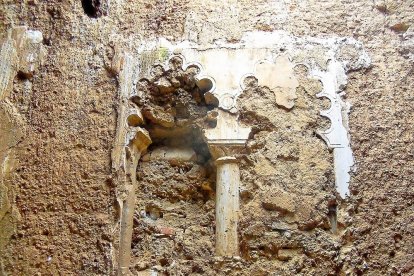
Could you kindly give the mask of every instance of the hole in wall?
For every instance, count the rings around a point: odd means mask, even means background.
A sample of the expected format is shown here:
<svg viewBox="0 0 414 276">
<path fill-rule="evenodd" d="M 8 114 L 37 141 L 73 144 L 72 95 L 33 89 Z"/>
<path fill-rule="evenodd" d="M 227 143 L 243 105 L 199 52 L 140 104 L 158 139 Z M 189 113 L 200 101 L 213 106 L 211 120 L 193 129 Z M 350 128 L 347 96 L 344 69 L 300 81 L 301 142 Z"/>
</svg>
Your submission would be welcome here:
<svg viewBox="0 0 414 276">
<path fill-rule="evenodd" d="M 82 0 L 82 6 L 85 14 L 93 18 L 98 18 L 98 17 L 102 16 L 101 3 L 101 1 L 99 0 Z"/>
<path fill-rule="evenodd" d="M 17 80 L 22 81 L 29 79 L 33 76 L 32 75 L 31 73 L 27 73 L 22 71 L 18 71 L 17 74 Z"/>
<path fill-rule="evenodd" d="M 160 265 L 164 267 L 170 265 L 170 260 L 167 259 L 167 258 L 163 258 L 159 260 Z"/>
<path fill-rule="evenodd" d="M 337 232 L 337 203 L 335 202 L 330 202 L 328 206 L 328 215 L 331 227 L 331 232 L 334 234 L 338 233 Z"/>
<path fill-rule="evenodd" d="M 162 210 L 158 206 L 151 204 L 150 204 L 145 207 L 145 213 L 146 217 L 148 217 L 154 220 L 156 220 L 160 218 L 163 218 L 163 214 Z"/>
</svg>

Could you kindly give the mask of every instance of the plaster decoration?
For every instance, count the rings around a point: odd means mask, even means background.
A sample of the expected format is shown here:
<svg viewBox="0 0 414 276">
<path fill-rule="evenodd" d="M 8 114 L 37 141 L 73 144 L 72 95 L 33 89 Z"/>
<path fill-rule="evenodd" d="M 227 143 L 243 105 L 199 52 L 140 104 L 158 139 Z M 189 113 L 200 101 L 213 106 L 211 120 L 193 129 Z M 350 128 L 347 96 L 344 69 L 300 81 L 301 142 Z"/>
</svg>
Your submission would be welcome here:
<svg viewBox="0 0 414 276">
<path fill-rule="evenodd" d="M 25 127 L 23 119 L 19 114 L 15 107 L 15 106 L 7 100 L 0 101 L 0 141 L 3 143 L 0 143 L 0 222 L 6 214 L 12 208 L 13 202 L 8 193 L 10 187 L 6 184 L 4 179 L 15 170 L 14 149 L 21 140 L 24 139 Z"/>
<path fill-rule="evenodd" d="M 243 69 L 236 75 L 231 72 L 223 71 L 225 76 L 212 78 L 209 74 L 215 70 L 207 70 L 205 66 L 197 61 L 187 63 L 184 56 L 175 54 L 156 65 L 148 66 L 146 73 L 141 73 L 141 77 L 153 83 L 158 90 L 154 92 L 161 100 L 176 91 L 181 84 L 192 82 L 180 81 L 180 79 L 190 77 L 195 78 L 195 84 L 202 93 L 207 104 L 215 104 L 220 108 L 216 111 L 209 114 L 216 119 L 216 127 L 204 129 L 204 136 L 213 157 L 216 161 L 217 167 L 216 234 L 216 254 L 220 256 L 238 256 L 238 236 L 237 232 L 239 201 L 240 174 L 237 159 L 233 156 L 242 152 L 250 133 L 250 128 L 241 127 L 238 122 L 236 113 L 235 102 L 237 95 L 241 93 L 240 80 L 246 75 Z M 143 157 L 143 161 L 148 161 L 154 159 L 163 159 L 176 163 L 180 161 L 192 160 L 195 156 L 193 151 L 163 147 L 154 150 Z M 153 124 L 157 124 L 165 128 L 173 128 L 176 123 L 173 115 L 160 106 L 154 106 L 150 108 L 144 107 L 144 116 L 150 120 Z M 219 87 L 223 87 L 227 93 L 220 93 Z M 174 85 L 175 81 L 179 85 Z M 189 74 L 191 69 L 193 73 Z"/>
<path fill-rule="evenodd" d="M 342 98 L 345 92 L 346 78 L 346 71 L 370 67 L 370 59 L 361 43 L 352 38 L 336 37 L 323 38 L 305 37 L 295 37 L 284 31 L 275 31 L 273 32 L 246 32 L 239 43 L 229 43 L 218 40 L 214 44 L 200 45 L 186 41 L 177 44 L 173 44 L 162 38 L 157 41 L 149 42 L 138 50 L 142 53 L 162 48 L 167 57 L 178 54 L 182 56 L 193 64 L 198 64 L 200 69 L 198 76 L 209 77 L 201 87 L 209 87 L 203 91 L 206 103 L 218 105 L 222 110 L 237 114 L 236 98 L 243 92 L 243 81 L 246 77 L 253 76 L 257 78 L 259 86 L 267 86 L 275 95 L 275 100 L 277 104 L 289 110 L 293 108 L 296 97 L 295 90 L 299 83 L 293 73 L 293 67 L 299 64 L 307 66 L 312 76 L 319 78 L 325 88 L 317 97 L 328 97 L 333 105 L 326 111 L 321 111 L 321 115 L 331 120 L 331 128 L 317 132 L 330 148 L 334 148 L 335 175 L 337 190 L 343 199 L 348 193 L 349 172 L 354 164 L 347 126 L 349 106 Z M 354 57 L 339 59 L 341 49 L 345 47 L 354 49 Z"/>
<path fill-rule="evenodd" d="M 183 70 L 187 70 L 190 68 L 196 68 L 200 71 L 196 74 L 197 85 L 204 94 L 205 98 L 207 104 L 217 105 L 222 109 L 234 114 L 237 113 L 236 99 L 242 92 L 244 88 L 243 82 L 246 77 L 253 76 L 257 77 L 261 85 L 269 87 L 274 92 L 278 102 L 283 106 L 289 109 L 293 107 L 296 96 L 295 92 L 298 82 L 293 74 L 293 65 L 287 55 L 275 55 L 271 49 L 263 48 L 252 48 L 230 49 L 217 47 L 219 48 L 214 48 L 199 50 L 195 48 L 180 48 L 169 54 L 169 58 L 165 58 L 161 63 L 165 70 L 169 69 L 169 61 L 175 56 L 179 56 L 184 60 Z M 151 75 L 151 69 L 147 67 L 142 70 L 141 77 L 146 77 Z M 142 56 L 148 56 L 145 51 L 152 51 L 150 50 L 143 50 Z"/>
<path fill-rule="evenodd" d="M 9 32 L 9 36 L 6 40 L 2 45 L 0 53 L 0 61 L 1 59 L 0 68 L 0 99 L 3 99 L 3 97 L 7 97 L 10 89 L 11 89 L 12 81 L 11 76 L 14 79 L 17 61 L 17 56 L 13 41 L 11 38 Z"/>
<path fill-rule="evenodd" d="M 135 70 L 134 69 L 135 65 L 135 61 L 133 57 L 126 53 L 118 54 L 118 51 L 113 58 L 121 61 L 117 62 L 113 61 L 114 64 L 120 64 L 120 67 L 116 69 L 116 72 L 119 72 L 117 76 L 119 80 L 119 89 L 118 93 L 119 101 L 117 125 L 117 129 L 116 133 L 115 142 L 112 152 L 112 165 L 113 169 L 118 170 L 125 166 L 125 148 L 129 141 L 127 137 L 128 128 L 127 123 L 127 117 L 132 114 L 130 108 L 129 100 L 131 96 L 133 88 L 133 82 Z"/>
<path fill-rule="evenodd" d="M 220 108 L 234 114 L 237 113 L 236 99 L 243 92 L 243 80 L 249 76 L 255 75 L 255 68 L 257 63 L 262 60 L 269 60 L 269 63 L 273 63 L 272 54 L 266 49 L 247 49 L 243 48 L 239 49 L 212 48 L 207 50 L 199 51 L 192 49 L 182 49 L 181 53 L 186 59 L 202 65 L 201 76 L 208 76 L 212 81 L 211 89 L 205 92 L 207 98 L 214 98 Z"/>
<path fill-rule="evenodd" d="M 294 74 L 294 64 L 292 63 L 287 55 L 280 55 L 272 62 L 265 60 L 260 61 L 256 64 L 254 76 L 258 79 L 258 85 L 267 87 L 274 92 L 277 104 L 284 107 L 288 109 L 292 109 L 297 98 L 296 93 L 296 88 L 298 87 L 299 83 L 297 79 Z"/>
<path fill-rule="evenodd" d="M 133 225 L 133 216 L 135 208 L 136 186 L 136 169 L 141 156 L 152 142 L 147 130 L 139 127 L 144 121 L 141 112 L 131 100 L 133 96 L 134 85 L 137 74 L 136 59 L 131 55 L 125 52 L 119 53 L 117 52 L 114 58 L 113 64 L 119 65 L 119 68 L 114 68 L 113 72 L 118 72 L 117 76 L 119 81 L 119 101 L 117 127 L 115 142 L 112 152 L 112 166 L 118 179 L 119 185 L 117 191 L 117 198 L 120 208 L 120 226 L 118 259 L 118 275 L 130 275 L 129 269 L 131 254 L 131 245 Z"/>
<path fill-rule="evenodd" d="M 205 129 L 204 134 L 207 140 L 209 145 L 215 145 L 232 146 L 230 145 L 239 146 L 244 146 L 248 138 L 252 128 L 241 127 L 237 120 L 237 116 L 232 114 L 225 111 L 219 110 L 217 116 L 217 124 L 215 128 Z"/>
<path fill-rule="evenodd" d="M 130 54 L 117 49 L 114 59 L 113 64 L 118 64 L 120 67 L 113 71 L 118 72 L 117 76 L 119 80 L 119 102 L 117 128 L 115 142 L 112 152 L 112 167 L 117 171 L 121 169 L 125 169 L 126 159 L 126 149 L 137 133 L 141 128 L 137 127 L 144 123 L 144 119 L 141 110 L 133 103 L 132 98 L 134 97 L 135 93 L 134 85 L 136 81 L 138 71 L 137 68 L 137 60 Z"/>
<path fill-rule="evenodd" d="M 328 97 L 332 104 L 330 109 L 320 113 L 331 121 L 332 127 L 318 132 L 320 136 L 334 152 L 335 181 L 341 198 L 348 194 L 349 171 L 353 163 L 347 126 L 347 114 L 350 106 L 342 99 L 346 82 L 345 70 L 350 67 L 354 70 L 369 66 L 370 60 L 360 43 L 350 38 L 333 37 L 327 38 L 296 37 L 282 31 L 269 32 L 254 32 L 246 33 L 239 43 L 229 43 L 218 40 L 210 45 L 198 45 L 189 41 L 173 44 L 162 38 L 155 41 L 148 41 L 138 48 L 135 57 L 128 55 L 123 56 L 123 63 L 113 62 L 115 64 L 122 64 L 123 69 L 119 70 L 120 87 L 120 101 L 117 142 L 114 148 L 114 166 L 119 169 L 127 156 L 123 150 L 135 132 L 130 132 L 123 127 L 139 127 L 147 119 L 160 128 L 166 129 L 181 126 L 181 122 L 175 122 L 175 116 L 168 106 L 157 111 L 157 105 L 147 108 L 141 103 L 143 110 L 134 111 L 131 104 L 145 98 L 142 94 L 147 92 L 134 88 L 137 83 L 153 82 L 157 90 L 160 103 L 163 102 L 162 97 L 170 97 L 182 83 L 174 78 L 174 70 L 178 70 L 183 78 L 191 76 L 188 84 L 192 87 L 193 78 L 207 105 L 216 110 L 207 114 L 207 121 L 211 116 L 218 122 L 214 128 L 204 128 L 204 135 L 212 156 L 217 160 L 217 196 L 216 215 L 217 219 L 216 254 L 224 256 L 238 256 L 237 232 L 238 206 L 239 174 L 239 168 L 236 161 L 237 156 L 242 153 L 251 130 L 238 124 L 237 98 L 243 93 L 245 79 L 253 76 L 260 87 L 268 87 L 274 94 L 275 103 L 288 111 L 294 108 L 296 97 L 296 89 L 299 84 L 293 69 L 298 63 L 307 66 L 312 77 L 316 77 L 322 82 L 323 90 L 317 97 Z M 178 161 L 192 159 L 189 152 L 161 148 L 143 159 L 161 158 Z M 343 45 L 355 48 L 359 58 L 351 60 L 338 60 L 337 55 Z M 168 79 L 163 75 L 169 71 Z"/>
<path fill-rule="evenodd" d="M 131 275 L 129 270 L 131 255 L 131 246 L 133 227 L 133 218 L 135 210 L 136 186 L 136 171 L 139 159 L 140 159 L 142 154 L 152 142 L 147 130 L 137 127 L 127 134 L 133 134 L 135 136 L 130 136 L 128 147 L 125 149 L 126 153 L 125 174 L 121 175 L 124 177 L 124 185 L 120 188 L 123 194 L 117 198 L 120 203 L 121 209 L 120 228 L 119 247 L 118 270 L 118 275 Z"/>
<path fill-rule="evenodd" d="M 354 164 L 354 160 L 351 149 L 347 123 L 348 119 L 348 114 L 350 110 L 350 105 L 343 101 L 340 93 L 344 88 L 346 84 L 346 76 L 345 71 L 341 63 L 334 60 L 329 62 L 327 70 L 320 70 L 316 68 L 311 71 L 311 74 L 322 82 L 323 86 L 323 90 L 316 96 L 320 98 L 325 97 L 329 99 L 331 104 L 330 109 L 320 111 L 320 114 L 330 120 L 331 124 L 330 128 L 326 130 L 320 130 L 317 132 L 330 148 L 333 148 L 334 152 L 334 159 L 335 181 L 337 187 L 337 191 L 343 199 L 349 194 L 349 185 L 350 177 L 349 172 Z"/>
</svg>

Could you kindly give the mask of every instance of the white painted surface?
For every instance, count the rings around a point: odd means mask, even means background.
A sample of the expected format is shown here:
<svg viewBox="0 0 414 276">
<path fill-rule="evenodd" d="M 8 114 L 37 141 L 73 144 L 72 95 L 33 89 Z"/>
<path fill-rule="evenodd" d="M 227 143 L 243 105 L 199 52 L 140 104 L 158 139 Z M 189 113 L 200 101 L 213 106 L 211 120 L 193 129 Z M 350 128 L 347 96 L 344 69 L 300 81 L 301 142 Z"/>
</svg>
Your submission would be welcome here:
<svg viewBox="0 0 414 276">
<path fill-rule="evenodd" d="M 351 148 L 349 147 L 334 148 L 334 163 L 335 177 L 336 187 L 338 192 L 342 198 L 349 196 L 349 186 L 350 176 L 349 172 L 354 164 L 354 160 Z"/>
<path fill-rule="evenodd" d="M 43 42 L 43 36 L 41 32 L 39 31 L 33 30 L 29 30 L 25 33 L 27 34 L 27 38 L 31 40 L 32 43 L 39 43 Z"/>
<path fill-rule="evenodd" d="M 251 128 L 246 128 L 240 126 L 237 120 L 237 116 L 221 110 L 218 111 L 217 123 L 216 127 L 211 129 L 205 129 L 204 134 L 207 139 L 208 145 L 218 145 L 223 144 L 224 146 L 237 145 L 245 145 L 251 131 Z"/>
<path fill-rule="evenodd" d="M 348 121 L 349 105 L 342 100 L 340 93 L 343 89 L 346 83 L 346 76 L 345 71 L 341 63 L 335 60 L 331 60 L 326 71 L 323 71 L 319 69 L 313 69 L 311 72 L 312 75 L 320 79 L 323 85 L 323 90 L 316 97 L 325 97 L 329 99 L 331 103 L 330 109 L 321 111 L 320 114 L 330 120 L 331 124 L 330 128 L 322 131 L 318 131 L 318 133 L 327 144 L 329 147 L 334 149 L 334 164 L 336 188 L 341 197 L 344 198 L 349 194 L 349 185 L 350 177 L 349 173 L 354 163 L 354 159 L 350 145 L 350 141 L 347 123 Z"/>
</svg>

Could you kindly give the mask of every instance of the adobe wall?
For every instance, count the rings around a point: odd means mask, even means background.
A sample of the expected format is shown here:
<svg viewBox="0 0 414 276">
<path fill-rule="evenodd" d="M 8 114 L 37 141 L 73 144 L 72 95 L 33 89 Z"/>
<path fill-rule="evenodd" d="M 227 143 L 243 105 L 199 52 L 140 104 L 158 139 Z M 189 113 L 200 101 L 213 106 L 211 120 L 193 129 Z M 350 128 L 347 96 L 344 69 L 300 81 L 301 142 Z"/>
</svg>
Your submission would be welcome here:
<svg viewBox="0 0 414 276">
<path fill-rule="evenodd" d="M 215 234 L 216 166 L 199 130 L 208 127 L 209 115 L 217 107 L 207 107 L 194 97 L 196 86 L 180 82 L 174 103 L 178 101 L 186 108 L 172 110 L 163 99 L 150 98 L 136 104 L 143 112 L 143 127 L 153 139 L 137 167 L 135 208 L 130 269 L 133 275 L 322 275 L 409 275 L 413 273 L 413 184 L 414 153 L 412 88 L 414 84 L 414 7 L 411 1 L 217 1 L 47 1 L 32 0 L 21 3 L 1 2 L 0 130 L 0 275 L 72 274 L 79 275 L 115 275 L 117 271 L 123 192 L 122 171 L 114 167 L 114 150 L 118 145 L 122 85 L 126 83 L 121 74 L 126 65 L 121 53 L 128 53 L 142 67 L 150 68 L 159 61 L 167 61 L 172 53 L 154 45 L 152 56 L 143 54 L 140 48 L 162 38 L 173 46 L 185 41 L 204 47 L 242 43 L 246 33 L 281 33 L 294 41 L 286 49 L 274 48 L 274 56 L 288 55 L 292 66 L 291 77 L 296 79 L 294 105 L 281 101 L 274 90 L 253 81 L 247 83 L 237 100 L 239 124 L 252 129 L 245 151 L 238 155 L 241 180 L 238 238 L 240 254 L 234 258 L 217 257 L 215 253 Z M 325 86 L 309 71 L 309 65 L 326 72 L 329 65 L 329 53 L 342 63 L 347 82 L 341 87 L 342 99 L 351 105 L 347 125 L 354 160 L 349 185 L 349 196 L 343 199 L 335 188 L 335 171 L 333 151 L 316 131 L 329 128 L 330 122 L 318 113 L 331 105 L 328 100 L 315 97 Z M 188 146 L 196 151 L 182 160 L 169 160 L 160 150 Z M 131 80 L 136 90 L 170 89 L 155 78 L 148 81 L 146 88 Z M 175 138 L 159 130 L 159 124 L 177 134 Z M 173 123 L 166 126 L 157 114 L 166 115 Z M 189 132 L 179 130 L 183 126 L 196 126 Z M 365 53 L 370 60 L 360 63 L 361 53 Z M 154 115 L 153 108 L 163 111 Z"/>
</svg>

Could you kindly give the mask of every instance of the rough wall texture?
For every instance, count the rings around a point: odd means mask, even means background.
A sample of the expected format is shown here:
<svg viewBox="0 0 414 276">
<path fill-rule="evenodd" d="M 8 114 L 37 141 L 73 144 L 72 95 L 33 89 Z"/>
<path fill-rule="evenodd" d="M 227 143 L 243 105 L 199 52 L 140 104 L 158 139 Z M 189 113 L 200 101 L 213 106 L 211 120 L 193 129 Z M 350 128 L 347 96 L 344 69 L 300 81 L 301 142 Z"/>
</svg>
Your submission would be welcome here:
<svg viewBox="0 0 414 276">
<path fill-rule="evenodd" d="M 0 5 L 2 46 L 7 39 L 9 30 L 18 25 L 43 33 L 42 46 L 46 54 L 33 71 L 16 64 L 9 73 L 13 82 L 3 90 L 9 93 L 0 96 L 0 274 L 11 275 L 109 275 L 114 274 L 119 215 L 115 192 L 118 184 L 111 169 L 111 152 L 116 134 L 118 81 L 110 64 L 117 47 L 133 52 L 142 42 L 162 36 L 172 41 L 190 40 L 202 45 L 216 41 L 237 42 L 245 32 L 284 30 L 295 36 L 308 36 L 320 38 L 352 37 L 362 42 L 372 61 L 370 69 L 349 71 L 346 96 L 352 107 L 349 124 L 356 166 L 350 185 L 351 196 L 343 202 L 334 195 L 332 157 L 324 143 L 314 135 L 313 130 L 327 123 L 317 114 L 324 102 L 313 97 L 320 88 L 299 67 L 296 72 L 299 83 L 295 107 L 289 112 L 276 106 L 267 89 L 249 87 L 240 99 L 241 121 L 254 127 L 256 136 L 248 143 L 248 153 L 241 162 L 242 177 L 240 235 L 241 255 L 239 259 L 214 259 L 214 182 L 211 178 L 213 168 L 193 161 L 176 167 L 165 161 L 142 162 L 138 170 L 137 214 L 134 228 L 132 272 L 137 273 L 150 269 L 173 275 L 205 274 L 256 275 L 413 275 L 414 191 L 411 185 L 414 181 L 413 95 L 414 77 L 414 3 L 410 1 L 231 1 L 48 1 L 33 0 L 29 1 L 3 1 Z M 332 231 L 335 203 L 337 204 L 338 230 Z M 1 67 L 6 59 L 2 56 Z"/>
</svg>

